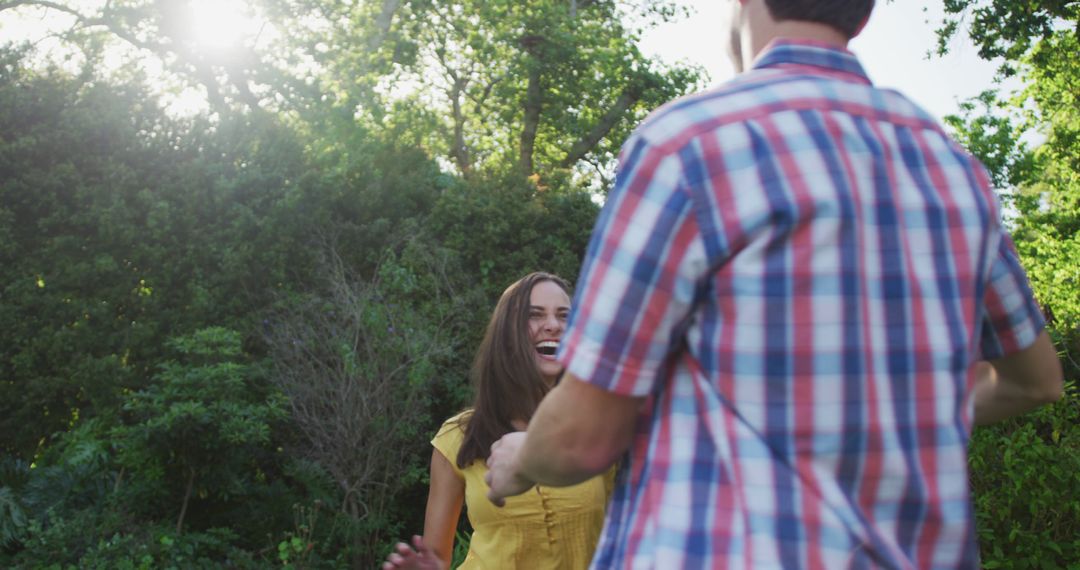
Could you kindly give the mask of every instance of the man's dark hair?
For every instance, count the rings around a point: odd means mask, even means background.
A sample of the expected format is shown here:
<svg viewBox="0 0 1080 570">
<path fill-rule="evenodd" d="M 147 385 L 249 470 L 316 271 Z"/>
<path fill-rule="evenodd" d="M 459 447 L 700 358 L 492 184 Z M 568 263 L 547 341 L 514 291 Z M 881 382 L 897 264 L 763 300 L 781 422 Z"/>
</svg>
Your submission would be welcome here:
<svg viewBox="0 0 1080 570">
<path fill-rule="evenodd" d="M 773 18 L 778 21 L 792 20 L 817 22 L 828 25 L 842 32 L 849 39 L 853 37 L 874 6 L 874 0 L 764 0 Z"/>
</svg>

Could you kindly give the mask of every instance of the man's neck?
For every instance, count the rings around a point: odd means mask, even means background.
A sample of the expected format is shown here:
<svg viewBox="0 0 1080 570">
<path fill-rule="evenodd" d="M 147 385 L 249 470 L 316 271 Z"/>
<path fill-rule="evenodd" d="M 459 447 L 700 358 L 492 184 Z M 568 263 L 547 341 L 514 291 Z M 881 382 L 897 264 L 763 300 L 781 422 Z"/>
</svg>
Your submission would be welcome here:
<svg viewBox="0 0 1080 570">
<path fill-rule="evenodd" d="M 744 44 L 744 69 L 750 69 L 755 61 L 770 43 L 776 40 L 808 41 L 826 44 L 840 48 L 846 48 L 850 40 L 838 30 L 830 26 L 812 22 L 788 20 L 790 21 L 772 22 L 757 33 L 752 30 L 749 36 L 750 49 Z"/>
</svg>

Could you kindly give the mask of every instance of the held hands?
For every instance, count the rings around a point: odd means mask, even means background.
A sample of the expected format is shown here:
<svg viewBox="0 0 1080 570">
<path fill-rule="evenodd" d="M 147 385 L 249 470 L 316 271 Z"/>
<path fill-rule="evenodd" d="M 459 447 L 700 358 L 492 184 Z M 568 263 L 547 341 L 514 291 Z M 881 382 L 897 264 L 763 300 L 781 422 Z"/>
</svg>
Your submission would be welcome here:
<svg viewBox="0 0 1080 570">
<path fill-rule="evenodd" d="M 488 472 L 485 476 L 485 481 L 489 487 L 488 498 L 494 505 L 501 507 L 505 505 L 505 498 L 523 493 L 535 484 L 519 473 L 520 467 L 518 456 L 525 441 L 526 432 L 512 432 L 505 435 L 492 445 L 490 455 L 487 461 Z"/>
<path fill-rule="evenodd" d="M 394 551 L 388 557 L 386 562 L 382 566 L 382 570 L 443 570 L 444 565 L 432 549 L 425 546 L 420 536 L 412 536 L 412 547 L 404 543 L 398 543 Z"/>
</svg>

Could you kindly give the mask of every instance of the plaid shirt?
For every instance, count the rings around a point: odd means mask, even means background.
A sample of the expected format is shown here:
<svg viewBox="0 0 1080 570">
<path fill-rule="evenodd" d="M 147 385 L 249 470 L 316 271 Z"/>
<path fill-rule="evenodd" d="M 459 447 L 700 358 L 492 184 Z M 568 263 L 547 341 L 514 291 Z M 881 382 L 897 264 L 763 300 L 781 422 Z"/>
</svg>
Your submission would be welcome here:
<svg viewBox="0 0 1080 570">
<path fill-rule="evenodd" d="M 596 224 L 559 357 L 571 374 L 617 394 L 650 397 L 620 476 L 593 567 L 660 568 L 952 568 L 978 565 L 965 459 L 972 417 L 972 362 L 1016 351 L 1032 343 L 1044 325 L 981 165 L 947 137 L 933 119 L 895 91 L 874 88 L 851 52 L 816 44 L 777 41 L 761 56 L 753 70 L 715 90 L 678 100 L 655 112 L 624 145 L 616 183 Z"/>
</svg>

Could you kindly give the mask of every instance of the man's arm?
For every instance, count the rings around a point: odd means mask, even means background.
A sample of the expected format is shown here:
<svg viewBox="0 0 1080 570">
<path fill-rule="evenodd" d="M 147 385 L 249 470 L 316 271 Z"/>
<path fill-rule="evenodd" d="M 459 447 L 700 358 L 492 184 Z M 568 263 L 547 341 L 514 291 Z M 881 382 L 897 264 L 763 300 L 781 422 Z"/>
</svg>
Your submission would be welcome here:
<svg viewBox="0 0 1080 570">
<path fill-rule="evenodd" d="M 988 362 L 989 366 L 984 365 L 975 386 L 975 401 L 974 424 L 986 425 L 1033 410 L 1039 406 L 1059 399 L 1063 392 L 1063 372 L 1054 347 L 1047 333 L 1043 331 L 1030 346 L 1018 352 Z"/>
<path fill-rule="evenodd" d="M 529 424 L 527 431 L 509 434 L 494 444 L 488 462 L 489 470 L 487 481 L 491 489 L 489 496 L 495 504 L 501 505 L 503 498 L 523 492 L 535 484 L 566 486 L 580 483 L 608 469 L 631 444 L 638 412 L 645 398 L 617 395 L 582 381 L 567 373 L 560 382 L 544 399 Z"/>
</svg>

